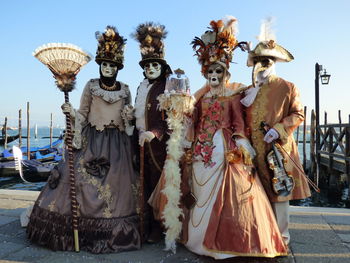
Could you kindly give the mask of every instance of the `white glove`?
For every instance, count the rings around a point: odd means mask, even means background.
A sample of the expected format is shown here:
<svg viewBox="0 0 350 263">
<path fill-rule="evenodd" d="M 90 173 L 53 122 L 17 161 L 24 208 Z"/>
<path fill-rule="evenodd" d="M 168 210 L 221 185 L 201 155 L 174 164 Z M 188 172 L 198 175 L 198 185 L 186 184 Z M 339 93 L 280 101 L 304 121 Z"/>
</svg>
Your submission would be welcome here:
<svg viewBox="0 0 350 263">
<path fill-rule="evenodd" d="M 241 147 L 246 150 L 249 154 L 252 160 L 256 155 L 256 153 L 254 149 L 248 139 L 243 138 L 239 138 L 235 140 L 236 142 L 237 147 L 239 148 Z"/>
<path fill-rule="evenodd" d="M 263 140 L 268 143 L 270 143 L 275 140 L 279 138 L 280 137 L 278 132 L 274 128 L 270 128 L 265 135 Z"/>
<path fill-rule="evenodd" d="M 193 143 L 189 141 L 185 138 L 183 138 L 180 143 L 181 147 L 184 148 L 191 148 L 192 144 Z"/>
<path fill-rule="evenodd" d="M 72 142 L 72 146 L 76 149 L 81 149 L 82 147 L 82 139 L 80 130 L 76 130 L 75 129 L 73 138 Z"/>
<path fill-rule="evenodd" d="M 154 132 L 153 134 L 151 131 L 143 131 L 145 132 L 141 132 L 141 134 L 139 136 L 139 145 L 142 146 L 143 146 L 145 141 L 149 142 L 153 141 L 151 140 L 155 138 Z"/>
<path fill-rule="evenodd" d="M 123 109 L 121 114 L 123 119 L 126 121 L 129 121 L 133 119 L 134 117 L 134 112 L 135 110 L 132 105 L 128 104 L 129 105 L 125 105 Z"/>
<path fill-rule="evenodd" d="M 75 118 L 75 112 L 73 106 L 72 107 L 71 103 L 67 102 L 69 103 L 65 103 L 61 105 L 62 112 L 65 114 L 69 114 L 71 117 Z"/>
<path fill-rule="evenodd" d="M 134 118 L 134 114 L 135 110 L 132 105 L 128 104 L 129 105 L 125 105 L 121 113 L 122 118 L 124 122 L 125 127 L 125 131 L 127 135 L 131 136 L 132 135 L 134 130 L 134 126 L 132 125 L 131 124 L 131 120 L 135 119 Z"/>
</svg>

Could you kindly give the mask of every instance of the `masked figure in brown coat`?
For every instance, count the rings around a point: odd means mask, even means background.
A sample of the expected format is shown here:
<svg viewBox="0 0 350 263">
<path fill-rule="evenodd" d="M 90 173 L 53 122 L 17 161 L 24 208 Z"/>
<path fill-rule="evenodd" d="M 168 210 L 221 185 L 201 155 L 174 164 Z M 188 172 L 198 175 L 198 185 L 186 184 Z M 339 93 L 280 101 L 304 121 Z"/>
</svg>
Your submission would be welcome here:
<svg viewBox="0 0 350 263">
<path fill-rule="evenodd" d="M 157 97 L 165 92 L 166 78 L 172 72 L 164 57 L 164 45 L 163 41 L 167 33 L 164 26 L 149 22 L 138 26 L 133 36 L 140 44 L 141 55 L 142 59 L 139 63 L 144 71 L 144 78 L 138 87 L 135 104 L 136 129 L 137 127 L 139 147 L 144 147 L 144 156 L 145 196 L 144 200 L 147 200 L 156 186 L 160 177 L 164 164 L 166 156 L 166 143 L 169 137 L 168 132 L 165 113 L 159 110 Z M 152 243 L 160 241 L 162 232 L 159 222 L 155 220 L 151 209 L 147 204 L 146 212 L 149 211 L 149 227 L 146 227 L 145 232 L 147 236 L 147 241 Z"/>
</svg>

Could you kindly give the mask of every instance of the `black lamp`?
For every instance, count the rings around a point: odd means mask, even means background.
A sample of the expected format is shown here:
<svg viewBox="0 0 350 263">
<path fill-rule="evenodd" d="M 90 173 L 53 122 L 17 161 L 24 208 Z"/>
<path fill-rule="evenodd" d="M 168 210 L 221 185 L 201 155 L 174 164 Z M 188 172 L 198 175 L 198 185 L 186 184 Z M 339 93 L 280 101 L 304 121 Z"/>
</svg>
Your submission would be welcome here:
<svg viewBox="0 0 350 263">
<path fill-rule="evenodd" d="M 322 75 L 321 76 L 320 74 L 321 82 L 323 85 L 328 85 L 331 75 L 329 73 L 328 75 L 325 69 L 324 70 L 324 71 Z"/>
</svg>

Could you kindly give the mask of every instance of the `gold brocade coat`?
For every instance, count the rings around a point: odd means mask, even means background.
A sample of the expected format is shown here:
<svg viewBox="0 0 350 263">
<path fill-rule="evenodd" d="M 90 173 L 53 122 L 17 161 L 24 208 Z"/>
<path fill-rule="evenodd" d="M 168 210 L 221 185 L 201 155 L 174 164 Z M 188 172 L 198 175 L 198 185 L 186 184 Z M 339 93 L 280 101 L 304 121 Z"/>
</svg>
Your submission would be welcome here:
<svg viewBox="0 0 350 263">
<path fill-rule="evenodd" d="M 297 199 L 303 199 L 310 196 L 310 191 L 306 177 L 301 164 L 297 147 L 293 135 L 293 131 L 304 121 L 304 112 L 300 101 L 299 92 L 297 88 L 294 84 L 276 76 L 271 76 L 268 83 L 261 87 L 252 105 L 246 108 L 246 120 L 250 135 L 252 144 L 256 151 L 255 163 L 258 169 L 259 175 L 266 192 L 271 202 L 280 202 Z M 263 139 L 264 135 L 260 129 L 260 122 L 265 121 L 269 126 L 275 128 L 281 137 L 277 140 L 288 154 L 282 153 L 286 161 L 285 167 L 287 172 L 293 176 L 295 184 L 292 194 L 286 197 L 276 195 L 273 191 L 271 185 L 272 172 L 267 165 L 266 156 L 271 150 L 271 144 L 266 143 Z"/>
</svg>

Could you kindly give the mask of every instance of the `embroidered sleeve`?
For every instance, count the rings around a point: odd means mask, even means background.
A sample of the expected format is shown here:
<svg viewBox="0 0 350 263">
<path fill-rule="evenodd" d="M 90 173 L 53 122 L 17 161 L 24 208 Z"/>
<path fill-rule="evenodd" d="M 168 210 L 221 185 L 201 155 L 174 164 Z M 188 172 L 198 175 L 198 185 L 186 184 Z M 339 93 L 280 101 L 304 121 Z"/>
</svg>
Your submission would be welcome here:
<svg viewBox="0 0 350 263">
<path fill-rule="evenodd" d="M 78 111 L 82 117 L 83 118 L 86 120 L 88 115 L 90 111 L 90 107 L 92 99 L 92 98 L 90 90 L 90 83 L 94 80 L 90 80 L 86 85 L 83 91 L 80 101 L 80 106 L 78 110 Z"/>
<path fill-rule="evenodd" d="M 300 98 L 299 91 L 296 86 L 292 83 L 291 92 L 291 93 L 289 97 L 290 102 L 289 103 L 289 107 L 287 116 L 284 117 L 280 123 L 275 124 L 273 128 L 275 128 L 278 132 L 280 134 L 280 138 L 282 142 L 282 144 L 286 144 L 288 141 L 288 136 L 290 136 L 297 127 L 303 122 L 304 118 L 304 113 L 302 105 L 300 101 Z"/>
<path fill-rule="evenodd" d="M 238 94 L 233 96 L 231 101 L 230 102 L 231 107 L 232 109 L 231 124 L 233 129 L 233 133 L 232 136 L 238 136 L 244 138 L 246 138 L 245 132 L 245 125 L 243 115 L 243 108 L 241 103 L 240 102 L 241 98 L 241 94 Z"/>
<path fill-rule="evenodd" d="M 198 114 L 197 109 L 195 106 L 192 113 L 190 116 L 185 116 L 185 127 L 184 131 L 185 135 L 185 140 L 189 141 L 190 142 L 194 142 L 195 138 L 195 123 L 197 122 Z"/>
</svg>

